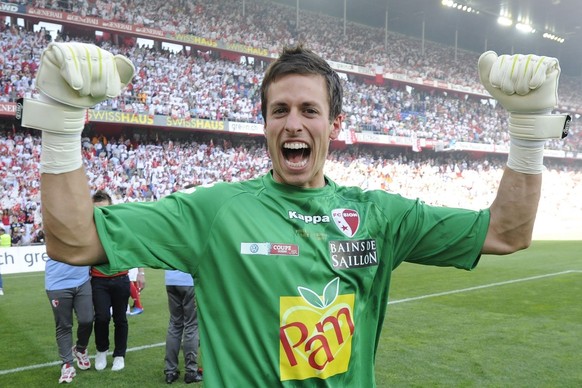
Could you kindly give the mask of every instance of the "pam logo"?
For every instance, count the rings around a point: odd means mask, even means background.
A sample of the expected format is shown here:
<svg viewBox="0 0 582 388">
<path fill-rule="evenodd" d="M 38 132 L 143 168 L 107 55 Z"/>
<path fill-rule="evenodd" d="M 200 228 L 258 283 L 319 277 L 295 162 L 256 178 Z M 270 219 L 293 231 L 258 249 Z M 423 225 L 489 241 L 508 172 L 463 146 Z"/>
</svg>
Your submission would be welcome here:
<svg viewBox="0 0 582 388">
<path fill-rule="evenodd" d="M 334 221 L 336 225 L 342 233 L 348 237 L 353 237 L 356 233 L 359 227 L 360 222 L 360 218 L 358 212 L 354 210 L 350 209 L 333 209 L 332 212 L 332 216 Z"/>
<path fill-rule="evenodd" d="M 314 377 L 326 379 L 337 374 L 346 372 L 350 361 L 352 340 L 355 329 L 353 317 L 355 294 L 339 295 L 339 278 L 335 278 L 326 285 L 321 295 L 307 287 L 298 287 L 299 297 L 280 297 L 280 361 L 281 381 L 290 380 L 302 380 Z"/>
</svg>

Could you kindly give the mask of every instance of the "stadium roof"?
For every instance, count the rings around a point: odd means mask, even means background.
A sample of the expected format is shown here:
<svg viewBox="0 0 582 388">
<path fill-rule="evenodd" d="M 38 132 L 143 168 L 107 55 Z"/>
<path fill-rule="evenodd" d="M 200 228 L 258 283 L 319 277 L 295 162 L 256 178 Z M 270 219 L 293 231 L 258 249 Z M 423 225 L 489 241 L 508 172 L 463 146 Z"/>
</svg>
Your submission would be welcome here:
<svg viewBox="0 0 582 388">
<path fill-rule="evenodd" d="M 440 0 L 273 0 L 273 1 L 306 10 L 325 13 L 343 19 L 345 1 L 347 20 L 382 28 L 384 27 L 388 8 L 388 29 L 418 38 L 422 37 L 422 24 L 424 19 L 425 39 L 455 46 L 455 31 L 458 31 L 457 47 L 480 53 L 487 48 L 502 54 L 521 53 L 531 53 L 559 57 L 564 74 L 582 76 L 582 0 L 459 0 L 454 2 L 480 11 L 479 14 L 465 12 L 443 6 Z M 533 35 L 515 30 L 516 21 L 529 21 L 536 31 Z M 507 11 L 515 23 L 511 27 L 503 27 L 496 22 L 502 10 Z M 566 40 L 563 44 L 541 37 L 545 29 Z"/>
</svg>

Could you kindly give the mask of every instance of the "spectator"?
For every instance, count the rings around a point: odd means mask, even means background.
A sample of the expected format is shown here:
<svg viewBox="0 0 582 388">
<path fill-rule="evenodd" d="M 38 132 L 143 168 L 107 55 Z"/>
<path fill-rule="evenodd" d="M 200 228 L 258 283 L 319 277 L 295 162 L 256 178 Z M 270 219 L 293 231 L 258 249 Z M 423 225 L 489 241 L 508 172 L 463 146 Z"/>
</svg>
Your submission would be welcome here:
<svg viewBox="0 0 582 388">
<path fill-rule="evenodd" d="M 1 218 L 3 228 L 6 233 L 10 233 L 10 214 L 8 209 L 3 209 L 2 216 L 2 220 Z"/>
<path fill-rule="evenodd" d="M 132 307 L 128 306 L 128 314 L 132 316 L 137 315 L 143 313 L 143 306 L 141 302 L 141 292 L 145 286 L 145 273 L 143 268 L 134 268 L 129 270 L 128 274 L 130 282 L 130 295 L 133 302 Z"/>
<path fill-rule="evenodd" d="M 11 245 L 11 240 L 10 235 L 5 232 L 3 228 L 0 228 L 0 249 L 4 249 L 10 247 Z M 3 283 L 1 270 L 0 272 L 0 296 L 4 296 Z M 0 269 L 2 268 L 0 265 Z"/>
<path fill-rule="evenodd" d="M 24 233 L 25 229 L 14 223 L 12 229 L 11 227 L 12 232 L 11 239 L 11 245 L 14 246 L 20 246 L 23 244 L 24 240 Z"/>
<path fill-rule="evenodd" d="M 91 267 L 91 281 L 95 314 L 94 324 L 95 342 L 97 352 L 95 358 L 95 369 L 102 370 L 107 367 L 107 352 L 110 346 L 109 331 L 110 320 L 113 316 L 114 328 L 114 345 L 112 371 L 118 371 L 124 369 L 128 337 L 128 323 L 126 315 L 130 293 L 130 283 L 127 269 L 108 276 L 95 267 Z M 94 206 L 98 207 L 112 205 L 112 199 L 106 192 L 98 191 L 92 195 Z"/>
<path fill-rule="evenodd" d="M 45 289 L 53 312 L 56 328 L 56 339 L 61 363 L 61 375 L 58 383 L 70 383 L 76 375 L 76 371 L 73 365 L 73 359 L 76 359 L 77 367 L 81 370 L 88 370 L 91 366 L 87 348 L 93 327 L 93 317 L 94 317 L 90 276 L 90 266 L 72 266 L 50 259 L 46 261 L 45 272 Z M 73 327 L 74 323 L 73 312 L 75 312 L 77 320 L 77 339 L 73 344 Z"/>
<path fill-rule="evenodd" d="M 165 270 L 165 280 L 170 316 L 166 339 L 165 372 L 166 383 L 171 384 L 179 378 L 179 354 L 181 346 L 183 347 L 184 367 L 185 371 L 184 380 L 186 384 L 203 381 L 201 370 L 198 366 L 198 357 L 199 341 L 197 311 L 195 299 L 193 278 L 190 274 L 175 270 Z"/>
</svg>

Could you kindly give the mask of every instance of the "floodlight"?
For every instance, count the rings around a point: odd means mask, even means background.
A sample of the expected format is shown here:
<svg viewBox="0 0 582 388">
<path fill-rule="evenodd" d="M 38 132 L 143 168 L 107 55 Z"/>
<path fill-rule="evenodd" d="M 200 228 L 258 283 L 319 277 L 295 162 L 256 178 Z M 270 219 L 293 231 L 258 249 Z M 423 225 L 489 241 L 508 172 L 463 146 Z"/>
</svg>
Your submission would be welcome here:
<svg viewBox="0 0 582 388">
<path fill-rule="evenodd" d="M 513 22 L 510 18 L 503 16 L 499 16 L 497 20 L 498 24 L 502 25 L 503 26 L 510 26 L 514 23 Z"/>
<path fill-rule="evenodd" d="M 524 23 L 520 22 L 516 24 L 516 29 L 522 32 L 527 33 L 531 33 L 535 32 L 535 31 L 531 25 Z"/>
<path fill-rule="evenodd" d="M 550 32 L 546 32 L 541 36 L 546 39 L 552 40 L 559 43 L 564 43 L 565 39 Z"/>
</svg>

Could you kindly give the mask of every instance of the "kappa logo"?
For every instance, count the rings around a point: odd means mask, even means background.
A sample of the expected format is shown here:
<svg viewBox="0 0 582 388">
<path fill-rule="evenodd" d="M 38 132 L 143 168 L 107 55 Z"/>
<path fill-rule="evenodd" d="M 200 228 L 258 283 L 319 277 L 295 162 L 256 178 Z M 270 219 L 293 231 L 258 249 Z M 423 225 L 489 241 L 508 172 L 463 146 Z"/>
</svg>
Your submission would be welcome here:
<svg viewBox="0 0 582 388">
<path fill-rule="evenodd" d="M 348 237 L 353 237 L 356 233 L 359 227 L 360 222 L 360 218 L 358 212 L 352 209 L 333 209 L 332 212 L 332 217 L 336 225 L 341 232 Z"/>
<path fill-rule="evenodd" d="M 325 215 L 307 215 L 301 214 L 295 211 L 294 211 L 289 210 L 288 213 L 289 219 L 296 219 L 301 220 L 306 223 L 309 224 L 313 224 L 326 223 L 330 222 L 329 216 Z"/>
</svg>

